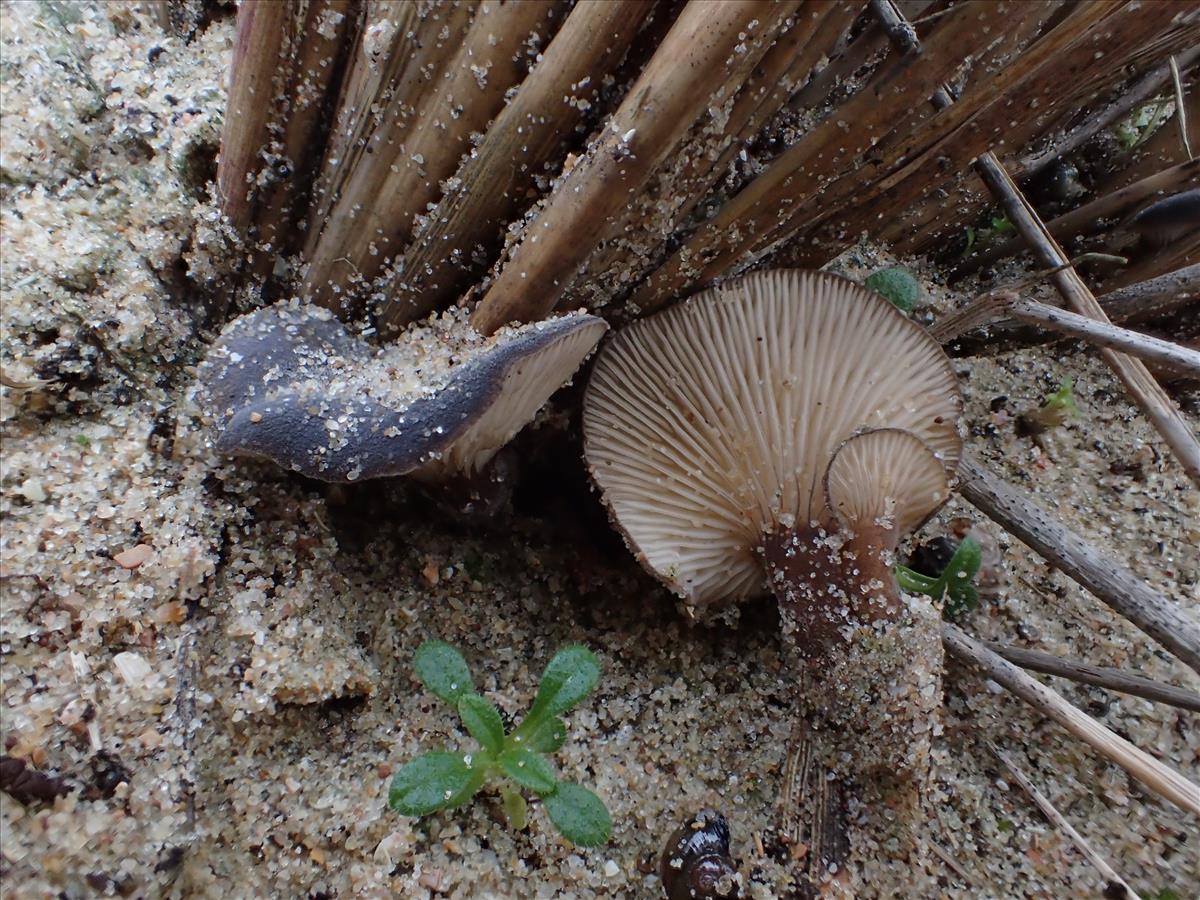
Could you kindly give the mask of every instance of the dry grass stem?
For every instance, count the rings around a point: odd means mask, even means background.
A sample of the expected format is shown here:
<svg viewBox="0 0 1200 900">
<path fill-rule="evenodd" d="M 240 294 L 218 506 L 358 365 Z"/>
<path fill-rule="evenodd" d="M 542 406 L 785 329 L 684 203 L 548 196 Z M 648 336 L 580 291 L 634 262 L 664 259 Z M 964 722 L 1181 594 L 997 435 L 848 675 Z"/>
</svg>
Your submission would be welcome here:
<svg viewBox="0 0 1200 900">
<path fill-rule="evenodd" d="M 1045 816 L 1065 833 L 1080 851 L 1096 868 L 1106 880 L 1104 895 L 1110 897 L 1111 885 L 1117 885 L 1125 892 L 1122 896 L 1134 900 L 1140 900 L 1139 896 L 1117 872 L 1097 853 L 1083 837 L 1040 791 L 1036 788 L 1025 774 L 997 748 L 989 743 L 990 749 L 1005 766 L 1020 785 L 1032 798 Z"/>
<path fill-rule="evenodd" d="M 589 251 L 597 231 L 635 196 L 658 166 L 666 159 L 709 103 L 711 97 L 726 85 L 728 68 L 764 34 L 795 11 L 798 3 L 741 0 L 716 5 L 700 2 L 688 3 L 606 126 L 603 134 L 559 183 L 537 216 L 526 226 L 523 237 L 474 312 L 473 323 L 482 333 L 490 333 L 508 322 L 537 320 L 551 311 Z"/>
<path fill-rule="evenodd" d="M 1176 105 L 1175 114 L 1181 141 L 1186 156 L 1190 159 L 1194 158 L 1191 148 L 1189 138 L 1185 96 L 1180 71 L 1180 66 L 1174 54 L 1169 61 L 1170 68 L 1175 94 L 1175 101 Z"/>
<path fill-rule="evenodd" d="M 1054 721 L 1109 760 L 1118 765 L 1152 791 L 1185 811 L 1200 816 L 1200 787 L 1172 769 L 1111 731 L 1102 724 L 1078 709 L 1061 696 L 950 623 L 943 623 L 943 643 L 948 653 L 982 673 Z"/>
<path fill-rule="evenodd" d="M 272 100 L 276 93 L 275 75 L 287 63 L 282 57 L 287 20 L 290 14 L 287 4 L 260 1 L 242 3 L 238 10 L 237 35 L 233 53 L 227 109 L 224 119 L 217 175 L 217 185 L 223 212 L 237 229 L 244 230 L 252 221 L 256 177 L 261 169 L 263 148 L 268 144 L 270 118 L 274 107 Z"/>
<path fill-rule="evenodd" d="M 1179 605 L 1153 589 L 1112 558 L 1112 554 L 1090 544 L 1066 527 L 1027 495 L 990 472 L 970 453 L 965 453 L 959 465 L 960 491 L 967 500 L 1059 569 L 1167 649 L 1193 670 L 1200 672 L 1200 625 L 1184 614 Z"/>
<path fill-rule="evenodd" d="M 531 73 L 468 158 L 402 258 L 381 315 L 382 327 L 392 330 L 445 305 L 463 290 L 477 272 L 470 259 L 479 247 L 493 258 L 501 240 L 502 226 L 526 205 L 535 180 L 556 157 L 564 140 L 585 117 L 607 74 L 620 62 L 653 4 L 647 0 L 584 0 L 574 8 Z"/>
<path fill-rule="evenodd" d="M 357 5 L 351 0 L 313 0 L 302 17 L 300 8 L 295 8 L 283 51 L 289 65 L 277 102 L 280 108 L 269 124 L 271 140 L 266 149 L 269 171 L 263 171 L 261 199 L 255 207 L 253 234 L 256 245 L 252 253 L 251 269 L 261 276 L 269 272 L 277 255 L 294 250 L 298 236 L 295 227 L 303 212 L 325 142 L 325 125 L 340 84 L 351 40 L 361 24 L 356 15 Z"/>
<path fill-rule="evenodd" d="M 1092 685 L 1193 711 L 1200 712 L 1200 694 L 1150 679 L 1124 670 L 1097 666 L 1044 653 L 995 642 L 988 642 L 989 648 L 1022 668 L 1069 679 L 1080 683 Z"/>
<path fill-rule="evenodd" d="M 341 273 L 351 273 L 369 283 L 409 241 L 416 219 L 441 194 L 440 182 L 454 174 L 474 132 L 483 132 L 503 107 L 508 90 L 524 78 L 524 66 L 534 52 L 532 37 L 552 34 L 551 19 L 563 8 L 553 3 L 517 2 L 481 5 L 441 76 L 423 84 L 402 138 L 386 167 L 371 165 L 366 175 L 334 204 L 330 220 L 315 247 L 305 279 L 305 291 L 311 298 L 332 308 L 345 310 L 348 281 Z"/>
</svg>

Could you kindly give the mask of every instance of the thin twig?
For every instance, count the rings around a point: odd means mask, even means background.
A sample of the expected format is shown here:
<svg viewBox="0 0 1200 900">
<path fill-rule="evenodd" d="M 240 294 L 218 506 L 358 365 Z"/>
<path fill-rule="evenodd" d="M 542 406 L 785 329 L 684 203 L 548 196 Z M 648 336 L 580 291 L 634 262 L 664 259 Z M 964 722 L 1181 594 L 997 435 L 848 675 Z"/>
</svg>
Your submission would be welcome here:
<svg viewBox="0 0 1200 900">
<path fill-rule="evenodd" d="M 1083 837 L 1053 805 L 1032 783 L 1027 776 L 992 743 L 988 741 L 988 746 L 1026 792 L 1030 795 L 1046 817 L 1066 834 L 1080 851 L 1096 868 L 1106 880 L 1105 896 L 1109 896 L 1107 887 L 1114 884 L 1120 886 L 1130 900 L 1140 900 L 1139 896 L 1119 874 L 1097 853 Z"/>
<path fill-rule="evenodd" d="M 983 645 L 952 624 L 942 623 L 943 643 L 947 651 L 961 661 L 975 668 L 1046 716 L 1054 720 L 1073 735 L 1122 768 L 1148 788 L 1185 811 L 1200 815 L 1200 787 L 1166 765 L 1135 746 L 1074 706 L 1057 693 Z"/>
<path fill-rule="evenodd" d="M 931 336 L 943 344 L 954 340 L 970 330 L 990 322 L 1002 314 L 1005 304 L 1016 299 L 1020 291 L 1041 281 L 1056 273 L 1081 262 L 1102 260 L 1123 264 L 1127 263 L 1127 258 L 1101 253 L 1085 253 L 1063 264 L 1032 273 L 1014 282 L 1000 286 L 974 299 L 965 306 L 941 318 L 928 329 Z"/>
<path fill-rule="evenodd" d="M 1089 342 L 1098 346 L 1119 350 L 1168 368 L 1185 376 L 1200 376 L 1200 353 L 1170 341 L 1160 339 L 1049 305 L 1023 299 L 1015 299 L 1000 306 L 1017 320 L 1037 324 Z"/>
<path fill-rule="evenodd" d="M 1193 711 L 1200 712 L 1200 694 L 1119 669 L 1096 666 L 1046 653 L 989 641 L 987 646 L 1008 660 L 1025 669 L 1062 677 L 1081 683 L 1100 687 Z"/>
<path fill-rule="evenodd" d="M 1040 554 L 1055 567 L 1084 587 L 1108 606 L 1165 647 L 1193 670 L 1200 672 L 1200 626 L 1186 616 L 1177 604 L 1152 588 L 1114 560 L 1111 553 L 1101 551 L 1070 530 L 1022 491 L 988 471 L 970 452 L 965 452 L 959 466 L 960 490 L 965 499 Z"/>
<path fill-rule="evenodd" d="M 1176 109 L 1176 118 L 1184 150 L 1188 159 L 1192 160 L 1193 156 L 1189 142 L 1185 100 L 1179 66 L 1175 56 L 1171 55 L 1169 61 L 1175 93 Z"/>
</svg>

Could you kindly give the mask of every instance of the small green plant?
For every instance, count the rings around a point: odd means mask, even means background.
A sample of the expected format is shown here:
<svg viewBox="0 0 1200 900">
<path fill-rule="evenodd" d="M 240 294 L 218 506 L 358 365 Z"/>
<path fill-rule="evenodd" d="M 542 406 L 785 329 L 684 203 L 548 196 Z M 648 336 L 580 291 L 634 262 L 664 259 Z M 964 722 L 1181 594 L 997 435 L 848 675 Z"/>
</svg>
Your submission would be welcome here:
<svg viewBox="0 0 1200 900">
<path fill-rule="evenodd" d="M 1018 418 L 1021 433 L 1035 436 L 1050 429 L 1063 425 L 1072 417 L 1078 415 L 1079 411 L 1073 393 L 1073 378 L 1067 377 L 1060 384 L 1057 390 L 1046 397 L 1043 403 L 1038 409 L 1022 413 Z"/>
<path fill-rule="evenodd" d="M 76 435 L 74 439 L 75 443 L 80 447 L 84 449 L 90 448 L 91 444 L 90 438 L 86 435 L 81 433 Z"/>
<path fill-rule="evenodd" d="M 1049 411 L 1053 414 L 1065 418 L 1078 414 L 1079 410 L 1073 395 L 1073 381 L 1072 377 L 1067 377 L 1060 384 L 1057 390 L 1045 398 L 1043 410 Z"/>
<path fill-rule="evenodd" d="M 938 577 L 934 578 L 922 574 L 903 566 L 896 566 L 895 571 L 898 585 L 905 591 L 924 594 L 936 599 L 946 598 L 943 614 L 946 618 L 955 618 L 975 608 L 978 602 L 978 593 L 974 580 L 981 565 L 981 547 L 973 538 L 965 538 L 956 549 L 948 564 Z"/>
<path fill-rule="evenodd" d="M 906 313 L 911 312 L 920 295 L 920 287 L 913 275 L 903 268 L 894 267 L 877 271 L 868 276 L 864 283 L 865 287 L 880 294 L 893 303 L 897 308 Z"/>
<path fill-rule="evenodd" d="M 475 692 L 471 672 L 461 653 L 443 641 L 431 640 L 418 647 L 413 664 L 425 689 L 456 707 L 466 729 L 481 745 L 470 752 L 427 751 L 408 763 L 394 775 L 389 792 L 389 806 L 404 815 L 419 816 L 467 804 L 486 783 L 498 780 L 502 804 L 510 826 L 521 831 L 527 822 L 527 804 L 519 789 L 527 789 L 540 797 L 553 824 L 563 836 L 579 846 L 598 846 L 608 842 L 612 823 L 605 805 L 594 793 L 577 784 L 559 781 L 545 755 L 557 751 L 565 740 L 566 728 L 561 716 L 582 701 L 598 683 L 600 668 L 596 656 L 580 644 L 561 648 L 544 670 L 534 703 L 522 722 L 506 735 L 500 713 L 494 705 Z"/>
</svg>

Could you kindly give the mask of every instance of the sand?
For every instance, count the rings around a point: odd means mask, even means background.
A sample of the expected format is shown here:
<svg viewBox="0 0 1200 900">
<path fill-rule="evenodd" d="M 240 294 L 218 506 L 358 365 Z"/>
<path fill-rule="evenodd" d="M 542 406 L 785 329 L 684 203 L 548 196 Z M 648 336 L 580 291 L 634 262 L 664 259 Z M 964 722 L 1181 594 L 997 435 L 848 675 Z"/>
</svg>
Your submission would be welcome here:
<svg viewBox="0 0 1200 900">
<path fill-rule="evenodd" d="M 229 312 L 213 296 L 232 254 L 202 180 L 219 132 L 232 23 L 219 21 L 186 46 L 129 6 L 4 3 L 0 89 L 5 117 L 0 169 L 2 371 L 30 389 L 2 388 L 0 706 L 5 752 L 63 780 L 70 794 L 28 806 L 0 792 L 0 872 L 6 897 L 658 897 L 657 854 L 674 827 L 704 805 L 727 815 L 747 896 L 781 896 L 788 853 L 773 832 L 791 719 L 791 678 L 778 637 L 779 617 L 765 600 L 708 625 L 692 622 L 622 548 L 585 481 L 577 437 L 578 388 L 566 390 L 513 445 L 525 468 L 511 515 L 489 522 L 458 522 L 405 482 L 328 489 L 271 467 L 216 458 L 192 400 L 195 366 Z M 1097 896 L 1104 881 L 1007 776 L 986 742 L 1002 748 L 1144 898 L 1200 894 L 1200 846 L 1191 821 L 991 683 L 951 663 L 943 674 L 944 708 L 931 744 L 934 783 L 910 862 L 892 865 L 893 847 L 856 847 L 861 897 Z M 1151 584 L 1193 610 L 1200 606 L 1200 505 L 1191 484 L 1094 354 L 1070 343 L 959 362 L 971 448 Z M 507 830 L 495 791 L 466 808 L 415 821 L 386 810 L 388 775 L 421 750 L 470 746 L 454 715 L 414 679 L 411 653 L 430 636 L 462 648 L 485 695 L 514 718 L 530 705 L 541 668 L 563 642 L 581 641 L 597 652 L 605 668 L 598 691 L 568 716 L 568 743 L 553 757 L 558 772 L 605 797 L 615 824 L 609 845 L 584 851 L 559 838 L 536 802 L 524 833 Z M 1197 690 L 1200 679 L 957 497 L 921 532 L 924 537 L 971 525 L 993 545 L 992 591 L 962 625 L 973 634 L 1136 671 Z M 1075 704 L 1193 779 L 1200 778 L 1200 724 L 1195 714 L 1053 679 Z M 1015 435 L 1014 419 L 1069 376 L 1081 414 L 1037 443 Z M 912 261 L 928 290 L 918 319 L 965 298 L 942 289 L 938 271 Z M 859 278 L 889 259 L 864 245 L 832 267 Z"/>
</svg>

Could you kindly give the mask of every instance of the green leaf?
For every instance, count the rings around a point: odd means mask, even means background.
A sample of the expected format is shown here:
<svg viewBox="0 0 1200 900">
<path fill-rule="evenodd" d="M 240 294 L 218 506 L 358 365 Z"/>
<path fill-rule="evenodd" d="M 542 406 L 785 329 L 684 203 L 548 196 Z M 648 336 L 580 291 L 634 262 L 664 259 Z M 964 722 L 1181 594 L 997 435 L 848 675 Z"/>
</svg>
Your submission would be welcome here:
<svg viewBox="0 0 1200 900">
<path fill-rule="evenodd" d="M 945 569 L 935 580 L 902 566 L 897 566 L 895 570 L 897 581 L 901 588 L 907 591 L 925 594 L 936 600 L 946 598 L 942 614 L 948 618 L 954 618 L 974 608 L 978 602 L 978 593 L 973 583 L 981 564 L 981 549 L 979 544 L 971 538 L 965 538 L 959 545 Z"/>
<path fill-rule="evenodd" d="M 457 706 L 459 714 L 468 731 L 480 744 L 495 756 L 503 750 L 504 738 L 503 724 L 499 710 L 491 703 L 477 694 L 471 693 L 460 696 Z"/>
<path fill-rule="evenodd" d="M 1073 393 L 1073 379 L 1068 376 L 1060 383 L 1059 388 L 1045 399 L 1044 408 L 1058 411 L 1065 415 L 1078 414 L 1078 408 Z"/>
<path fill-rule="evenodd" d="M 514 740 L 522 744 L 530 750 L 541 753 L 552 753 L 558 750 L 566 740 L 566 726 L 562 719 L 557 716 L 551 716 L 536 720 L 527 732 L 522 732 L 520 728 L 514 735 Z"/>
<path fill-rule="evenodd" d="M 865 287 L 882 295 L 890 301 L 899 309 L 906 313 L 911 312 L 920 296 L 920 286 L 914 277 L 904 268 L 893 267 L 875 272 L 864 281 Z"/>
<path fill-rule="evenodd" d="M 416 652 L 414 659 L 414 667 L 421 681 L 427 690 L 446 701 L 456 704 L 463 695 L 473 692 L 473 683 L 470 671 L 464 658 L 455 648 L 440 640 L 430 640 L 422 644 Z"/>
<path fill-rule="evenodd" d="M 602 845 L 608 841 L 611 833 L 611 819 L 608 811 L 600 798 L 587 789 L 572 783 L 560 783 L 555 793 L 545 797 L 543 801 L 551 821 L 564 837 L 580 846 L 593 847 Z"/>
<path fill-rule="evenodd" d="M 531 729 L 537 730 L 543 717 L 565 713 L 586 697 L 598 682 L 600 671 L 599 661 L 591 651 L 580 645 L 570 645 L 561 649 L 548 664 L 543 674 L 535 701 L 526 719 L 532 722 Z"/>
<path fill-rule="evenodd" d="M 423 816 L 438 810 L 458 806 L 470 799 L 483 784 L 486 766 L 472 766 L 470 754 L 436 751 L 422 754 L 401 768 L 393 778 L 389 793 L 389 805 L 394 810 L 408 816 Z"/>
<path fill-rule="evenodd" d="M 543 757 L 522 747 L 514 747 L 507 750 L 498 757 L 497 762 L 503 772 L 516 783 L 540 795 L 550 794 L 554 791 L 557 783 L 552 767 Z"/>
</svg>

